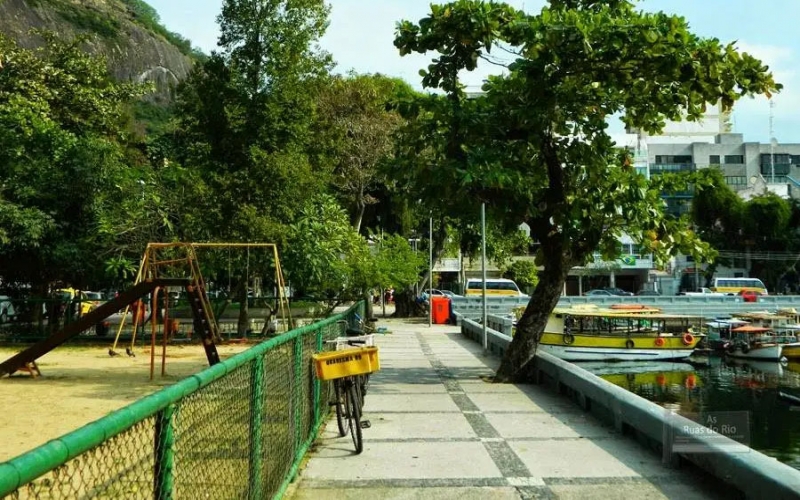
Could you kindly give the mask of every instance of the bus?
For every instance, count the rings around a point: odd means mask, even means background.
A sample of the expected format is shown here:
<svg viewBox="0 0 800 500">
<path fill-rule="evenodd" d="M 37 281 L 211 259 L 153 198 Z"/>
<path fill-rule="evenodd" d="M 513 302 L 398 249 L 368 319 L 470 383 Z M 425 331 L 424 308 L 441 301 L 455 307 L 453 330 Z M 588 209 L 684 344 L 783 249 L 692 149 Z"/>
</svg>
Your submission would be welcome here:
<svg viewBox="0 0 800 500">
<path fill-rule="evenodd" d="M 712 291 L 730 294 L 738 294 L 743 291 L 752 291 L 762 295 L 768 295 L 768 292 L 764 284 L 760 279 L 754 278 L 749 278 L 740 277 L 736 278 L 715 278 L 713 279 L 710 287 Z"/>
<path fill-rule="evenodd" d="M 522 293 L 516 283 L 512 280 L 506 279 L 486 278 L 486 292 L 487 296 L 507 296 L 528 297 Z M 482 295 L 483 283 L 481 279 L 468 279 L 465 288 L 465 296 L 471 296 Z"/>
</svg>

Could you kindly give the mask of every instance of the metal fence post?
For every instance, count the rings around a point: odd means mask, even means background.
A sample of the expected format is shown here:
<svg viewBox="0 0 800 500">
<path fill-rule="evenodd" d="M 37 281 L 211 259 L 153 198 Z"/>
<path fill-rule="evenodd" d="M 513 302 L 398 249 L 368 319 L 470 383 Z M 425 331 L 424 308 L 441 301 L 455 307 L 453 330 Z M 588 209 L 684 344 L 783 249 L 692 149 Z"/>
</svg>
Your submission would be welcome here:
<svg viewBox="0 0 800 500">
<path fill-rule="evenodd" d="M 300 435 L 302 426 L 301 425 L 302 414 L 300 397 L 302 384 L 307 383 L 307 381 L 301 380 L 302 374 L 303 335 L 294 338 L 293 354 L 294 352 L 294 380 L 293 407 L 295 430 L 295 437 L 294 460 L 301 458 L 299 455 L 303 439 Z"/>
<path fill-rule="evenodd" d="M 321 406 L 322 404 L 321 399 L 321 382 L 314 376 L 313 395 L 313 413 L 314 417 L 312 429 L 316 429 L 320 421 Z M 317 328 L 316 335 L 316 351 L 321 353 L 323 344 L 323 332 L 322 328 Z"/>
<path fill-rule="evenodd" d="M 154 498 L 158 500 L 169 500 L 173 498 L 174 476 L 174 445 L 173 418 L 175 410 L 175 404 L 169 404 L 155 416 L 155 431 L 154 435 L 155 443 L 154 484 Z"/>
<path fill-rule="evenodd" d="M 262 355 L 253 360 L 252 373 L 252 388 L 250 406 L 250 427 L 251 441 L 249 467 L 249 498 L 253 500 L 263 498 L 262 470 L 263 468 L 262 453 L 263 439 L 262 435 L 263 425 L 263 415 L 262 408 L 264 396 L 264 360 Z"/>
</svg>

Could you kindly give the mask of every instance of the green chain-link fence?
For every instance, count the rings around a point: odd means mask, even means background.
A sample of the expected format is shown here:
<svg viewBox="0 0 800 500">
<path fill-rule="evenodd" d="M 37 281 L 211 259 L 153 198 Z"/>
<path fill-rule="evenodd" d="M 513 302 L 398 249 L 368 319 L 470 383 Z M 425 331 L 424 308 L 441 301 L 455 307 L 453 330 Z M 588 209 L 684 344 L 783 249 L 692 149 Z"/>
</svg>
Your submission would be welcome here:
<svg viewBox="0 0 800 500">
<path fill-rule="evenodd" d="M 363 303 L 358 303 L 346 312 L 269 340 L 83 427 L 0 465 L 0 497 L 26 499 L 86 498 L 167 499 L 259 499 L 280 497 L 296 474 L 300 461 L 316 436 L 322 421 L 328 413 L 329 383 L 317 381 L 313 374 L 311 354 L 324 348 L 324 341 L 343 334 L 343 320 L 355 327 L 355 313 L 363 314 Z"/>
</svg>

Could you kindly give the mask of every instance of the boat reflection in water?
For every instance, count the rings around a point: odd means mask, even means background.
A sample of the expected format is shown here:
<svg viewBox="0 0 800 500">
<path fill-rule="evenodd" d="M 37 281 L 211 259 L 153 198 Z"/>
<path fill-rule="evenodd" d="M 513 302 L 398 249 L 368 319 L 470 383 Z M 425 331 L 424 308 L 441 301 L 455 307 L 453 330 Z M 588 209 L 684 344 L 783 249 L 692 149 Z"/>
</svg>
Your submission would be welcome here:
<svg viewBox="0 0 800 500">
<path fill-rule="evenodd" d="M 687 363 L 646 362 L 610 363 L 574 363 L 579 366 L 620 387 L 692 419 L 713 412 L 747 412 L 750 424 L 750 446 L 791 466 L 800 469 L 800 405 L 795 404 L 784 395 L 800 395 L 800 362 L 758 361 L 710 357 L 704 365 L 698 366 Z"/>
<path fill-rule="evenodd" d="M 669 404 L 670 408 L 685 412 L 697 411 L 697 391 L 703 384 L 702 378 L 697 372 L 694 366 L 688 363 L 672 362 L 625 362 L 615 363 L 593 362 L 574 363 L 603 379 L 651 401 L 664 405 Z"/>
</svg>

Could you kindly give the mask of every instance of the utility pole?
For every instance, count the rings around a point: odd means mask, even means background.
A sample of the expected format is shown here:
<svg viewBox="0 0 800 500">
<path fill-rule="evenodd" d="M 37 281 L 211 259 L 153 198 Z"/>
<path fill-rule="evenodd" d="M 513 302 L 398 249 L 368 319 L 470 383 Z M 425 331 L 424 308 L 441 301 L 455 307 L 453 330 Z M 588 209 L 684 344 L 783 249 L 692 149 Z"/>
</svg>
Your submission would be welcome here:
<svg viewBox="0 0 800 500">
<path fill-rule="evenodd" d="M 429 220 L 429 295 L 428 293 L 429 311 L 428 317 L 429 323 L 428 327 L 432 327 L 432 308 L 433 310 L 432 303 L 433 305 L 432 296 L 433 264 L 433 234 L 432 215 Z"/>
<path fill-rule="evenodd" d="M 483 351 L 486 352 L 488 348 L 487 327 L 487 308 L 486 285 L 486 231 L 485 208 L 485 203 L 482 203 L 481 210 L 481 249 L 482 285 L 482 322 L 483 344 Z"/>
<path fill-rule="evenodd" d="M 773 129 L 774 121 L 774 101 L 770 100 L 770 113 L 769 117 L 770 137 L 770 172 L 771 176 L 770 183 L 774 184 L 775 180 L 774 157 L 775 152 L 775 148 L 777 141 L 774 136 L 774 127 Z"/>
</svg>

